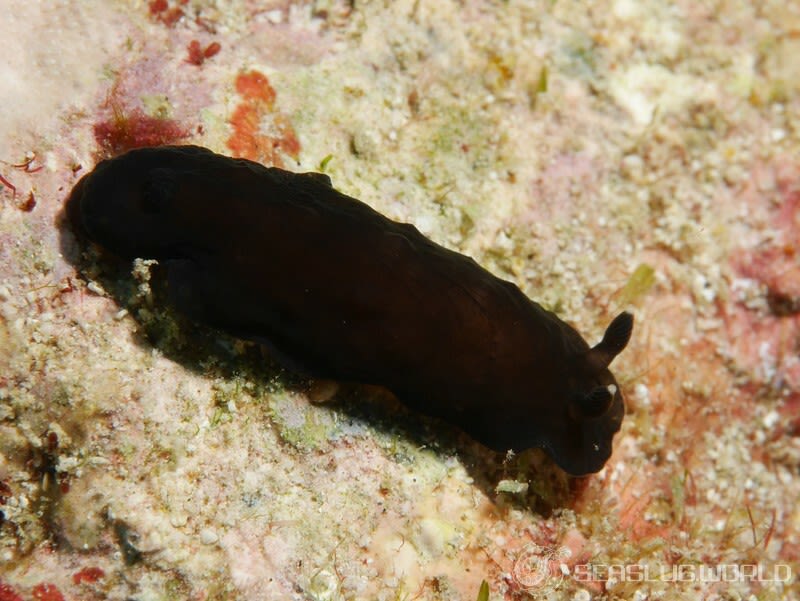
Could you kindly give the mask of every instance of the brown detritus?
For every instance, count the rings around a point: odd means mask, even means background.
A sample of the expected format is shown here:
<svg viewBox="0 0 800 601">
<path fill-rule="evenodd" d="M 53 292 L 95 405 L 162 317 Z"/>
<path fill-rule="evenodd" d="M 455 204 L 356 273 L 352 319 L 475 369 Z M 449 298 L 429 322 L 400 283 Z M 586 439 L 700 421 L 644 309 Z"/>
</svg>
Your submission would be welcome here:
<svg viewBox="0 0 800 601">
<path fill-rule="evenodd" d="M 7 501 L 12 495 L 12 491 L 6 482 L 0 480 L 0 506 L 5 505 Z M 0 529 L 5 522 L 5 513 L 0 509 Z"/>
<path fill-rule="evenodd" d="M 4 481 L 0 480 L 0 505 L 5 505 L 8 498 L 12 496 L 12 490 L 8 484 Z"/>
<path fill-rule="evenodd" d="M 788 317 L 800 313 L 800 298 L 786 294 L 772 288 L 767 289 L 767 303 L 772 313 L 777 317 Z"/>
<path fill-rule="evenodd" d="M 420 99 L 419 94 L 417 89 L 415 88 L 408 94 L 407 99 L 407 103 L 412 114 L 417 115 L 420 110 Z"/>
<path fill-rule="evenodd" d="M 31 152 L 29 156 L 27 156 L 26 160 L 21 163 L 13 164 L 12 167 L 23 170 L 27 173 L 36 173 L 40 171 L 44 168 L 44 165 L 40 165 L 33 167 L 32 166 L 35 162 L 37 157 L 35 153 Z"/>
<path fill-rule="evenodd" d="M 775 508 L 772 508 L 771 513 L 771 520 L 770 525 L 765 535 L 763 542 L 763 547 L 766 551 L 770 542 L 775 531 L 776 526 L 777 512 Z"/>
<path fill-rule="evenodd" d="M 33 210 L 36 205 L 36 201 L 35 196 L 33 191 L 30 191 L 28 195 L 24 201 L 18 205 L 19 209 L 25 212 L 29 212 Z"/>
<path fill-rule="evenodd" d="M 114 534 L 123 556 L 126 565 L 130 566 L 140 562 L 143 557 L 142 552 L 133 544 L 132 539 L 136 537 L 136 534 L 127 523 L 119 519 L 112 519 L 111 523 Z"/>
<path fill-rule="evenodd" d="M 745 502 L 745 507 L 749 522 L 752 536 L 753 540 L 753 547 L 756 547 L 758 544 L 758 537 L 756 531 L 756 526 L 751 509 L 749 502 Z"/>
<path fill-rule="evenodd" d="M 142 551 L 134 544 L 134 540 L 138 539 L 138 535 L 126 521 L 115 517 L 109 507 L 105 507 L 102 512 L 102 518 L 111 528 L 116 542 L 119 547 L 126 565 L 131 566 L 141 562 L 146 553 L 151 553 L 154 551 Z"/>
<path fill-rule="evenodd" d="M 38 477 L 39 483 L 39 488 L 35 503 L 37 507 L 37 513 L 41 518 L 45 535 L 54 547 L 69 546 L 62 534 L 58 519 L 58 514 L 61 504 L 63 493 L 57 468 L 59 457 L 59 441 L 58 436 L 55 432 L 51 431 L 45 435 L 43 443 L 40 447 L 31 448 L 27 463 L 28 469 Z"/>
</svg>

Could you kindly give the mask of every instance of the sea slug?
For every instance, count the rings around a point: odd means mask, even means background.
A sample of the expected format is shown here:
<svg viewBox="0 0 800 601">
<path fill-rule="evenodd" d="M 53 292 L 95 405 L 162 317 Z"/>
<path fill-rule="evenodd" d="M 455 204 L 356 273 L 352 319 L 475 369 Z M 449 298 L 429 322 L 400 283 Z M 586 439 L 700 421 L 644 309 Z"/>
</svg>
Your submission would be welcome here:
<svg viewBox="0 0 800 601">
<path fill-rule="evenodd" d="M 524 295 L 514 284 L 495 277 L 468 257 L 434 243 L 409 224 L 393 222 L 361 202 L 335 190 L 326 174 L 294 173 L 242 159 L 229 158 L 193 145 L 137 149 L 101 163 L 77 183 L 67 201 L 66 213 L 76 234 L 123 258 L 156 259 L 165 268 L 170 302 L 190 318 L 264 345 L 285 365 L 315 377 L 385 386 L 409 407 L 457 426 L 481 443 L 499 452 L 541 447 L 569 474 L 582 475 L 600 470 L 611 455 L 613 435 L 619 430 L 624 414 L 623 396 L 608 364 L 627 346 L 633 327 L 633 315 L 623 312 L 612 321 L 599 344 L 591 348 L 575 329 Z"/>
</svg>

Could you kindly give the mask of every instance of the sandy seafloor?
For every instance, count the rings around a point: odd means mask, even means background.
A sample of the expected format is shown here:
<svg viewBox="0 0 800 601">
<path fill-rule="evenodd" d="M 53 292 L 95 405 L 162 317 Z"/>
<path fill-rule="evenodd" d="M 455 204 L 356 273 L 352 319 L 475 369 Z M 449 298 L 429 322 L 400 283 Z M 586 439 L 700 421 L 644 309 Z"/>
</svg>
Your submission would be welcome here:
<svg viewBox="0 0 800 601">
<path fill-rule="evenodd" d="M 800 599 L 800 3 L 781 1 L 372 1 L 261 2 L 253 0 L 47 1 L 2 0 L 0 9 L 0 399 L 0 600 L 116 599 L 373 600 L 477 599 L 482 580 L 488 583 L 489 599 Z M 120 266 L 95 250 L 78 247 L 58 216 L 70 188 L 100 160 L 137 144 L 192 143 L 294 170 L 325 170 L 338 188 L 479 262 L 570 322 L 593 344 L 614 315 L 627 308 L 637 316 L 634 339 L 612 366 L 626 394 L 627 415 L 606 468 L 589 478 L 569 479 L 538 450 L 503 461 L 446 425 L 406 413 L 382 390 L 312 382 L 282 369 L 261 348 L 197 326 L 166 308 L 150 283 L 151 265 Z"/>
</svg>

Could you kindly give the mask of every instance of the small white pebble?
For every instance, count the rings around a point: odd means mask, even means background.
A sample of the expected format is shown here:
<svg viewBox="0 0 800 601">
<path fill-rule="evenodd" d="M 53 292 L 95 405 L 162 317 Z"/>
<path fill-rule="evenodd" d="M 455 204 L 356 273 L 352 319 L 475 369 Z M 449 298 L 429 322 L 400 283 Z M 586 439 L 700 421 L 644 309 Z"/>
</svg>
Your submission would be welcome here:
<svg viewBox="0 0 800 601">
<path fill-rule="evenodd" d="M 633 154 L 631 155 L 627 155 L 623 158 L 622 163 L 624 168 L 629 171 L 642 169 L 644 166 L 644 162 L 642 158 L 638 155 Z"/>
<path fill-rule="evenodd" d="M 91 292 L 99 296 L 105 296 L 105 291 L 100 285 L 93 281 L 90 281 L 87 286 L 87 289 Z"/>
<path fill-rule="evenodd" d="M 218 535 L 211 529 L 203 529 L 200 533 L 200 539 L 203 544 L 207 545 L 211 545 L 216 543 L 219 539 Z"/>
<path fill-rule="evenodd" d="M 780 419 L 780 416 L 778 412 L 774 410 L 771 410 L 764 416 L 762 422 L 764 426 L 768 429 L 772 429 L 776 425 Z"/>
<path fill-rule="evenodd" d="M 182 513 L 180 514 L 174 514 L 170 516 L 170 523 L 173 527 L 178 528 L 185 526 L 188 522 L 188 514 Z"/>
<path fill-rule="evenodd" d="M 579 589 L 573 596 L 573 601 L 591 601 L 591 595 L 588 590 L 584 589 Z"/>
<path fill-rule="evenodd" d="M 309 586 L 307 592 L 313 601 L 329 601 L 335 597 L 339 582 L 336 575 L 326 570 L 319 570 L 312 578 Z"/>
<path fill-rule="evenodd" d="M 114 320 L 119 321 L 126 317 L 128 314 L 128 310 L 126 309 L 120 309 L 114 316 Z"/>
<path fill-rule="evenodd" d="M 277 10 L 272 10 L 265 13 L 265 16 L 268 21 L 273 24 L 278 24 L 282 23 L 283 19 L 283 12 L 279 9 L 275 9 Z"/>
<path fill-rule="evenodd" d="M 496 493 L 506 493 L 515 494 L 526 493 L 529 487 L 529 483 L 517 481 L 515 480 L 505 479 L 500 481 L 499 481 L 495 489 Z"/>
<path fill-rule="evenodd" d="M 649 392 L 649 388 L 644 384 L 640 383 L 637 383 L 634 388 L 634 395 L 637 400 L 637 402 L 644 406 L 649 406 L 651 401 Z"/>
</svg>

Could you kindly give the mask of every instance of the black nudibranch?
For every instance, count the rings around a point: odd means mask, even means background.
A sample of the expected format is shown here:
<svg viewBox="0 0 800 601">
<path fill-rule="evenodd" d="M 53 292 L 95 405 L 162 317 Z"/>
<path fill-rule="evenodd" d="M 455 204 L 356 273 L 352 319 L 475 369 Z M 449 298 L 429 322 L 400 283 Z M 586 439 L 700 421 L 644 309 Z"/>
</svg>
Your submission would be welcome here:
<svg viewBox="0 0 800 601">
<path fill-rule="evenodd" d="M 633 327 L 633 315 L 623 312 L 610 323 L 601 342 L 591 348 L 575 329 L 524 295 L 516 286 L 491 274 L 470 258 L 434 243 L 409 224 L 393 222 L 361 202 L 334 190 L 328 177 L 317 173 L 295 173 L 218 155 L 198 146 L 142 148 L 102 162 L 76 184 L 65 208 L 75 232 L 120 257 L 157 259 L 166 269 L 170 302 L 191 318 L 264 345 L 284 364 L 316 377 L 386 386 L 409 407 L 460 427 L 474 439 L 499 452 L 542 447 L 562 469 L 577 476 L 601 470 L 611 453 L 613 435 L 619 430 L 624 414 L 623 397 L 608 365 L 627 346 Z"/>
</svg>

